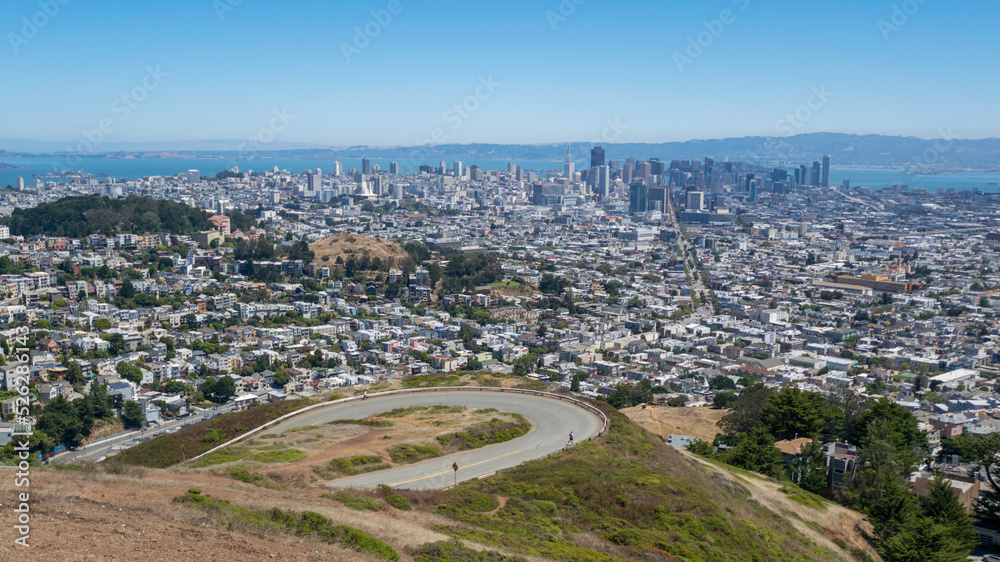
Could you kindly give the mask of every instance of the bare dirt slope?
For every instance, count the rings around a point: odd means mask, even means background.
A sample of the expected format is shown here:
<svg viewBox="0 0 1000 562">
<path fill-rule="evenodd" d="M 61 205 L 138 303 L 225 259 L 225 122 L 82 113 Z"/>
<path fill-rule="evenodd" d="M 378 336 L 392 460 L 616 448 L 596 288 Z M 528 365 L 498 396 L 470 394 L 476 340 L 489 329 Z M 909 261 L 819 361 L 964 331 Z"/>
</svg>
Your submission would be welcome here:
<svg viewBox="0 0 1000 562">
<path fill-rule="evenodd" d="M 672 434 L 692 436 L 707 441 L 713 441 L 719 431 L 717 423 L 729 410 L 725 410 L 702 407 L 695 408 L 656 406 L 647 406 L 646 408 L 634 407 L 621 410 L 629 419 L 651 432 L 666 438 Z"/>
<path fill-rule="evenodd" d="M 388 240 L 368 237 L 352 233 L 340 233 L 335 236 L 318 241 L 310 245 L 310 250 L 315 253 L 315 263 L 320 266 L 325 265 L 332 267 L 339 256 L 345 262 L 352 256 L 359 260 L 366 254 L 372 259 L 379 258 L 384 263 L 388 261 L 392 266 L 400 266 L 409 256 L 398 243 Z M 324 256 L 329 256 L 327 261 L 322 260 Z"/>
<path fill-rule="evenodd" d="M 0 473 L 0 494 L 4 499 L 0 508 L 0 523 L 8 540 L 0 541 L 0 560 L 61 561 L 202 560 L 206 561 L 253 560 L 377 560 L 372 557 L 307 537 L 257 533 L 218 527 L 201 511 L 176 503 L 172 500 L 192 487 L 201 487 L 216 497 L 225 498 L 247 507 L 279 507 L 298 510 L 305 508 L 324 513 L 342 524 L 372 531 L 377 536 L 388 539 L 387 533 L 378 529 L 397 524 L 397 519 L 387 514 L 377 521 L 328 500 L 312 499 L 302 492 L 269 490 L 223 478 L 187 471 L 136 470 L 127 475 L 91 474 L 40 469 L 31 473 L 31 512 L 29 549 L 13 544 L 14 513 L 11 502 L 18 491 L 7 471 Z M 409 543 L 422 543 L 428 532 L 400 520 L 400 537 L 410 536 Z"/>
</svg>

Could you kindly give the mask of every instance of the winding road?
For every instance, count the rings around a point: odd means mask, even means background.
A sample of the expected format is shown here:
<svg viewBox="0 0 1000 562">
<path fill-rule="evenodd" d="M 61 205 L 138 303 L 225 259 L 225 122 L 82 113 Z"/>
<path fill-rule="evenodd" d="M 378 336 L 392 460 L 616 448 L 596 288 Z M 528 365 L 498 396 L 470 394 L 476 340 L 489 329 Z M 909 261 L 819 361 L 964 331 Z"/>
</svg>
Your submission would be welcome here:
<svg viewBox="0 0 1000 562">
<path fill-rule="evenodd" d="M 531 391 L 467 388 L 460 389 L 430 389 L 418 392 L 401 391 L 369 395 L 367 400 L 355 398 L 301 413 L 267 428 L 264 433 L 281 433 L 295 427 L 320 424 L 339 419 L 360 419 L 398 408 L 439 405 L 462 406 L 472 409 L 494 408 L 501 411 L 521 414 L 532 421 L 532 429 L 525 435 L 510 441 L 390 469 L 329 481 L 324 484 L 331 487 L 368 489 L 383 483 L 395 488 L 418 489 L 438 489 L 453 485 L 456 481 L 453 463 L 458 465 L 457 482 L 479 478 L 524 462 L 549 455 L 565 448 L 572 430 L 576 444 L 603 432 L 604 420 L 600 414 L 567 397 Z"/>
</svg>

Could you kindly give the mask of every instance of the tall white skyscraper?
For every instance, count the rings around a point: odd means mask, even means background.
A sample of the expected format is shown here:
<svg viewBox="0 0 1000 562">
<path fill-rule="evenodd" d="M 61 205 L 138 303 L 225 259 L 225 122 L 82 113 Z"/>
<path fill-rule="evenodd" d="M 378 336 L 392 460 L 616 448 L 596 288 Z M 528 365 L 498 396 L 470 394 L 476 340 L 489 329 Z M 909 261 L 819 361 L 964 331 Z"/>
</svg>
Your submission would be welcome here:
<svg viewBox="0 0 1000 562">
<path fill-rule="evenodd" d="M 342 163 L 338 161 L 334 161 L 334 169 L 333 174 L 334 176 L 338 176 L 342 175 L 343 172 L 342 167 Z"/>
<path fill-rule="evenodd" d="M 18 177 L 17 180 L 17 188 L 20 192 L 24 190 L 24 182 L 23 177 Z"/>
<path fill-rule="evenodd" d="M 687 192 L 686 207 L 688 211 L 700 211 L 704 209 L 704 192 L 696 191 Z"/>
<path fill-rule="evenodd" d="M 453 173 L 456 178 L 461 178 L 464 176 L 463 169 L 463 163 L 460 161 L 455 161 L 453 164 Z"/>
<path fill-rule="evenodd" d="M 573 181 L 575 176 L 574 165 L 572 161 L 569 146 L 567 149 L 567 153 L 565 162 L 564 175 L 569 180 Z"/>
<path fill-rule="evenodd" d="M 398 162 L 394 161 L 390 163 L 390 173 L 393 175 L 399 175 L 399 166 Z"/>
</svg>

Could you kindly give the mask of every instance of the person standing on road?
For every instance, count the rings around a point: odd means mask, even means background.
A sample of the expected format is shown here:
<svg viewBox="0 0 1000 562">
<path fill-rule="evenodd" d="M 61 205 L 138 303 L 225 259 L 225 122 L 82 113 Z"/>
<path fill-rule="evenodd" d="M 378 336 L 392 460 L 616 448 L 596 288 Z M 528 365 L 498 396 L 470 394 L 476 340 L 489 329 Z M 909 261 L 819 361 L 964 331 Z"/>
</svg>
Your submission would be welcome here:
<svg viewBox="0 0 1000 562">
<path fill-rule="evenodd" d="M 364 393 L 363 400 L 366 400 L 367 398 L 367 390 L 365 390 Z"/>
<path fill-rule="evenodd" d="M 574 440 L 574 436 L 572 430 L 569 434 L 569 444 L 572 445 Z"/>
</svg>

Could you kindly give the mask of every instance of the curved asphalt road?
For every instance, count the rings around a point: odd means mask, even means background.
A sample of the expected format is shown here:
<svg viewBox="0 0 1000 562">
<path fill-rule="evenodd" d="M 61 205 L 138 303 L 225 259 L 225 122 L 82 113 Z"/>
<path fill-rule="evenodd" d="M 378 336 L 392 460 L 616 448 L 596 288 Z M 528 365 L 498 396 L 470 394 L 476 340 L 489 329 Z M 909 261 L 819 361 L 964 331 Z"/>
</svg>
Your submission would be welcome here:
<svg viewBox="0 0 1000 562">
<path fill-rule="evenodd" d="M 600 433 L 603 422 L 597 414 L 568 401 L 509 391 L 443 391 L 425 392 L 370 397 L 366 400 L 356 400 L 304 413 L 267 429 L 263 434 L 280 433 L 295 427 L 320 424 L 339 419 L 360 419 L 398 408 L 439 405 L 467 407 L 471 409 L 495 408 L 500 411 L 520 414 L 533 421 L 533 428 L 525 435 L 507 442 L 394 468 L 325 482 L 327 486 L 365 489 L 385 484 L 395 488 L 418 489 L 435 489 L 448 487 L 456 483 L 452 463 L 459 465 L 457 477 L 461 481 L 478 478 L 558 451 L 566 447 L 569 433 L 573 431 L 575 443 Z"/>
</svg>

